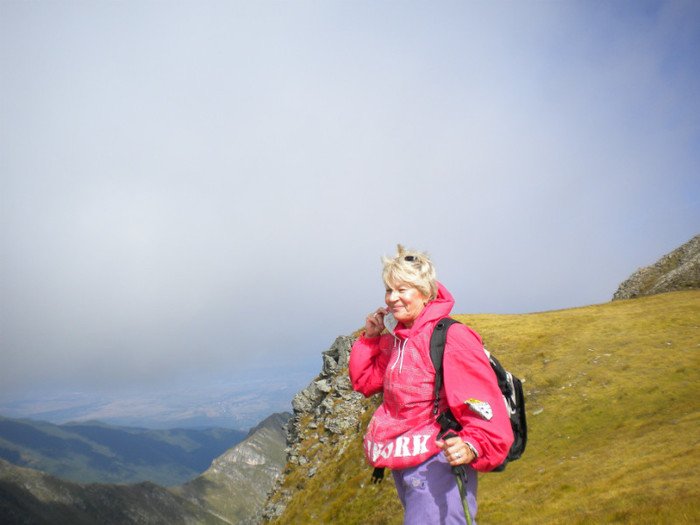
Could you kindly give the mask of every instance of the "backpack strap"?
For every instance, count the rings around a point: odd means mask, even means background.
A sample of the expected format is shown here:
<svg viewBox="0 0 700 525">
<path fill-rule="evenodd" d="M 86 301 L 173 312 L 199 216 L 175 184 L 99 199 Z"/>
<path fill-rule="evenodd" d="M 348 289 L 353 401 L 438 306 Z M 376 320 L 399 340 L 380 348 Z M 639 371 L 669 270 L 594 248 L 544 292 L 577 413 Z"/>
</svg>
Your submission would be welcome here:
<svg viewBox="0 0 700 525">
<path fill-rule="evenodd" d="M 435 369 L 434 405 L 433 414 L 437 416 L 439 412 L 439 394 L 444 382 L 443 369 L 443 357 L 446 344 L 447 332 L 451 325 L 459 322 L 451 318 L 442 318 L 436 325 L 431 336 L 430 345 L 431 360 Z M 472 525 L 473 521 L 468 507 L 467 492 L 468 471 L 464 465 L 456 465 L 451 468 L 452 473 L 456 476 L 459 493 L 468 525 Z M 449 408 L 437 417 L 437 421 L 441 426 L 440 439 L 445 439 L 457 436 L 456 432 L 461 431 L 461 426 L 454 417 Z"/>
<path fill-rule="evenodd" d="M 453 324 L 458 323 L 455 319 L 447 317 L 438 321 L 433 330 L 430 342 L 430 354 L 432 362 L 436 372 L 435 376 L 434 399 L 434 403 L 433 414 L 437 416 L 439 412 L 439 395 L 444 382 L 443 373 L 443 357 L 446 341 L 448 328 Z"/>
</svg>

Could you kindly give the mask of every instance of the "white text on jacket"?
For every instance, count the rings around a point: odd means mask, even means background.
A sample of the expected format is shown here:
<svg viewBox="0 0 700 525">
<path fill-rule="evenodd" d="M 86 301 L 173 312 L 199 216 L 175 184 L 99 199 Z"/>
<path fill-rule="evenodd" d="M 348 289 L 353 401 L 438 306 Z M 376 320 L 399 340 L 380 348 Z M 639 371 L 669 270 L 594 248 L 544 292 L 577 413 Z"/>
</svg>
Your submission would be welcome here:
<svg viewBox="0 0 700 525">
<path fill-rule="evenodd" d="M 368 439 L 365 443 L 366 452 L 371 452 L 372 461 L 376 461 L 380 456 L 387 459 L 391 456 L 398 457 L 418 456 L 429 452 L 427 446 L 427 442 L 431 435 L 415 435 L 411 437 L 406 436 L 402 436 L 384 443 L 375 443 Z"/>
</svg>

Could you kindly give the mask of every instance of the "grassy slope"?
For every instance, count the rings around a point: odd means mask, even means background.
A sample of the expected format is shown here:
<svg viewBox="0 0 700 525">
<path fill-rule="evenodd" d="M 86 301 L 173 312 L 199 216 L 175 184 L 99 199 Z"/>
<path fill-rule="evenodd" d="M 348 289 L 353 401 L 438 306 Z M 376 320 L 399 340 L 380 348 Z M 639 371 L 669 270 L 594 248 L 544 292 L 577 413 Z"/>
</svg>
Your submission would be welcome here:
<svg viewBox="0 0 700 525">
<path fill-rule="evenodd" d="M 510 371 L 525 379 L 530 437 L 524 458 L 510 465 L 504 473 L 480 474 L 479 525 L 518 524 L 668 523 L 679 524 L 700 522 L 700 348 L 700 291 L 679 292 L 560 311 L 520 315 L 475 315 L 455 316 L 481 333 L 487 346 Z M 299 490 L 278 523 L 399 524 L 403 517 L 391 481 L 375 486 L 368 483 L 371 472 L 362 459 L 361 436 L 355 435 L 343 454 L 329 446 L 316 448 L 326 467 L 311 478 L 292 468 L 282 489 Z"/>
</svg>

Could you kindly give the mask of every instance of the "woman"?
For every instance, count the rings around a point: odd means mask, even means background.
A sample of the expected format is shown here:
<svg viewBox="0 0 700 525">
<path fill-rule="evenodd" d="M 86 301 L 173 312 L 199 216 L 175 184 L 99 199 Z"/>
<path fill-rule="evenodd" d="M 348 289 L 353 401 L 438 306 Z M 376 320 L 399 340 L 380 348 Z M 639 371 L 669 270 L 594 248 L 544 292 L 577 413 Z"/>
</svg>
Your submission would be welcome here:
<svg viewBox="0 0 700 525">
<path fill-rule="evenodd" d="M 501 464 L 507 454 L 513 439 L 509 420 L 499 388 L 478 334 L 464 325 L 456 324 L 449 329 L 443 360 L 444 387 L 440 395 L 440 414 L 449 407 L 462 428 L 457 437 L 439 439 L 440 427 L 433 412 L 435 371 L 431 361 L 429 347 L 432 330 L 439 320 L 449 315 L 454 303 L 452 296 L 436 279 L 434 267 L 427 254 L 405 250 L 400 244 L 395 258 L 383 258 L 383 280 L 386 287 L 386 308 L 382 307 L 367 316 L 364 332 L 352 347 L 349 365 L 349 373 L 355 390 L 368 397 L 381 392 L 384 400 L 374 414 L 366 432 L 364 443 L 366 457 L 373 466 L 391 468 L 399 497 L 405 509 L 404 525 L 449 524 L 464 524 L 466 520 L 455 476 L 451 472 L 451 466 L 466 465 L 468 474 L 467 493 L 471 517 L 476 516 L 477 471 L 488 471 Z"/>
</svg>

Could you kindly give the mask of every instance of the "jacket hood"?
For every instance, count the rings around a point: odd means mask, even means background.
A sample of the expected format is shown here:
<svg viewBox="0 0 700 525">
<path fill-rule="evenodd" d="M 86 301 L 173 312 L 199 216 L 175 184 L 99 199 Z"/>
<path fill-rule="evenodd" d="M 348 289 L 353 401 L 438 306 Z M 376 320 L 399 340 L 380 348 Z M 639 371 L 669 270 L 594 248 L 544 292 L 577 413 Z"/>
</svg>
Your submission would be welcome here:
<svg viewBox="0 0 700 525">
<path fill-rule="evenodd" d="M 407 328 L 400 322 L 393 332 L 394 335 L 404 339 L 408 337 L 413 333 L 420 331 L 425 325 L 429 324 L 449 315 L 454 305 L 454 298 L 450 293 L 441 283 L 437 282 L 438 288 L 438 293 L 436 299 L 428 303 L 410 328 Z"/>
</svg>

